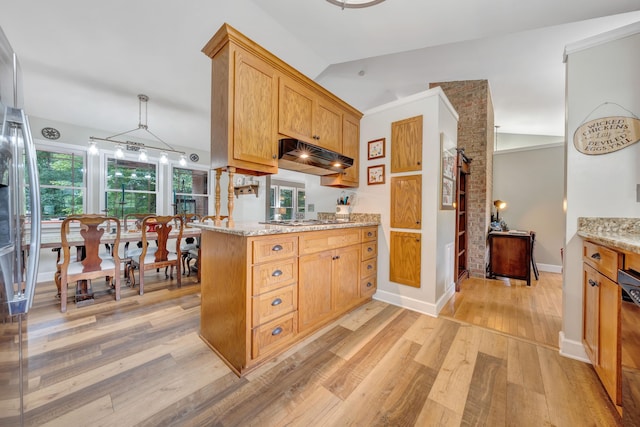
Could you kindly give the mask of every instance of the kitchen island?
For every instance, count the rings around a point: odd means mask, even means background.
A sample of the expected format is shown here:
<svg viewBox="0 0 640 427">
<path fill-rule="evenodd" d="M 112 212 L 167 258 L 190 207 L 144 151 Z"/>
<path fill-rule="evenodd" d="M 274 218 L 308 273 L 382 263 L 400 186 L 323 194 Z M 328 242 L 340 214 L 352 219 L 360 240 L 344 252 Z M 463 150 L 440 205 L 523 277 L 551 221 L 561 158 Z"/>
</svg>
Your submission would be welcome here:
<svg viewBox="0 0 640 427">
<path fill-rule="evenodd" d="M 201 231 L 201 337 L 225 362 L 239 376 L 257 367 L 266 360 L 284 351 L 296 342 L 333 320 L 371 299 L 376 289 L 378 216 L 354 222 L 322 222 L 282 225 L 251 223 L 237 223 L 232 227 L 195 224 Z"/>
</svg>

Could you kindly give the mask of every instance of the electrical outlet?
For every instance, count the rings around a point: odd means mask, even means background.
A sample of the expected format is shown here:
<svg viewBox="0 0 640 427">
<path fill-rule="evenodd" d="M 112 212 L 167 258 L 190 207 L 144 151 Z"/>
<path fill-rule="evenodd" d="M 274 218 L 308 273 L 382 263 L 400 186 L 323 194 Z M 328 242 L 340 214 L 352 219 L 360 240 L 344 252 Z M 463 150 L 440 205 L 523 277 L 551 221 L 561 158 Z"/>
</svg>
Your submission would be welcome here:
<svg viewBox="0 0 640 427">
<path fill-rule="evenodd" d="M 314 212 L 315 210 L 315 205 L 313 204 L 309 204 L 307 207 L 308 212 Z"/>
</svg>

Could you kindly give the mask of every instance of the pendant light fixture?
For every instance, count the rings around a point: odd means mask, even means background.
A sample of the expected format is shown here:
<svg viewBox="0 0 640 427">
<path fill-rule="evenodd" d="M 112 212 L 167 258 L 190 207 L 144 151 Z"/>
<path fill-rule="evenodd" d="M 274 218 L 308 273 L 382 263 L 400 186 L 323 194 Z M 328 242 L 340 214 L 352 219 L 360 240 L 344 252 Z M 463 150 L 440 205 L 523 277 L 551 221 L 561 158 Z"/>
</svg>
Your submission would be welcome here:
<svg viewBox="0 0 640 427">
<path fill-rule="evenodd" d="M 364 8 L 376 5 L 386 0 L 325 0 L 332 4 L 340 7 L 344 10 L 346 8 Z"/>
<path fill-rule="evenodd" d="M 179 155 L 179 162 L 181 166 L 185 166 L 187 162 L 185 152 L 176 150 L 171 146 L 148 129 L 147 119 L 148 115 L 147 106 L 149 99 L 148 95 L 138 94 L 139 106 L 139 120 L 136 128 L 104 138 L 91 136 L 89 139 L 89 154 L 98 154 L 97 141 L 101 141 L 116 144 L 115 158 L 124 158 L 124 150 L 137 152 L 139 161 L 148 161 L 148 150 L 160 151 L 160 156 L 159 161 L 164 164 L 168 163 L 169 153 L 173 153 Z M 164 147 L 156 147 L 140 142 L 136 142 L 128 140 L 124 141 L 117 139 L 129 134 L 141 130 L 145 132 L 158 142 L 164 145 Z M 144 123 L 143 120 L 143 106 L 144 108 Z"/>
</svg>

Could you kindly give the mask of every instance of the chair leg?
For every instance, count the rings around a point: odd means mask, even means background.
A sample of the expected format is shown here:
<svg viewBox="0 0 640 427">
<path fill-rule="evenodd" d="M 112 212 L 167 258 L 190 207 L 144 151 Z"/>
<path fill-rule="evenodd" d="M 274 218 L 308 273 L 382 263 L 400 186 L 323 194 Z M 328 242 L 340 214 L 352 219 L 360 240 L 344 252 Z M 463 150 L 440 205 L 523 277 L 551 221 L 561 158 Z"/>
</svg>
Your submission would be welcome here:
<svg viewBox="0 0 640 427">
<path fill-rule="evenodd" d="M 68 285 L 66 281 L 66 275 L 65 277 L 61 277 L 61 290 L 60 295 L 61 313 L 65 313 L 67 309 L 67 291 Z"/>
</svg>

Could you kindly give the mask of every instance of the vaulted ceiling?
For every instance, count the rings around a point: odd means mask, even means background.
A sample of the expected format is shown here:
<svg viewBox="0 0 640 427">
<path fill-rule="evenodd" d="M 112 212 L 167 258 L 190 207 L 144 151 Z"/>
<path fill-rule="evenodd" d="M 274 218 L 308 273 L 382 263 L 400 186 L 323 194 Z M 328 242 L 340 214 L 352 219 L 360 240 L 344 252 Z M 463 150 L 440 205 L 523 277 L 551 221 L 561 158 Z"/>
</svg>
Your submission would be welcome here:
<svg viewBox="0 0 640 427">
<path fill-rule="evenodd" d="M 105 136 L 137 127 L 139 92 L 149 96 L 148 121 L 149 129 L 174 146 L 209 149 L 210 62 L 200 50 L 225 21 L 362 111 L 392 100 L 427 89 L 430 81 L 489 79 L 495 110 L 495 120 L 502 132 L 561 136 L 564 132 L 564 65 L 561 58 L 565 45 L 640 20 L 639 0 L 540 0 L 533 2 L 459 0 L 455 2 L 426 0 L 389 0 L 368 9 L 342 9 L 322 0 L 190 0 L 186 2 L 159 0 L 114 0 L 99 2 L 76 0 L 44 0 L 2 1 L 0 24 L 19 56 L 23 68 L 25 104 L 30 115 L 104 131 Z"/>
</svg>

